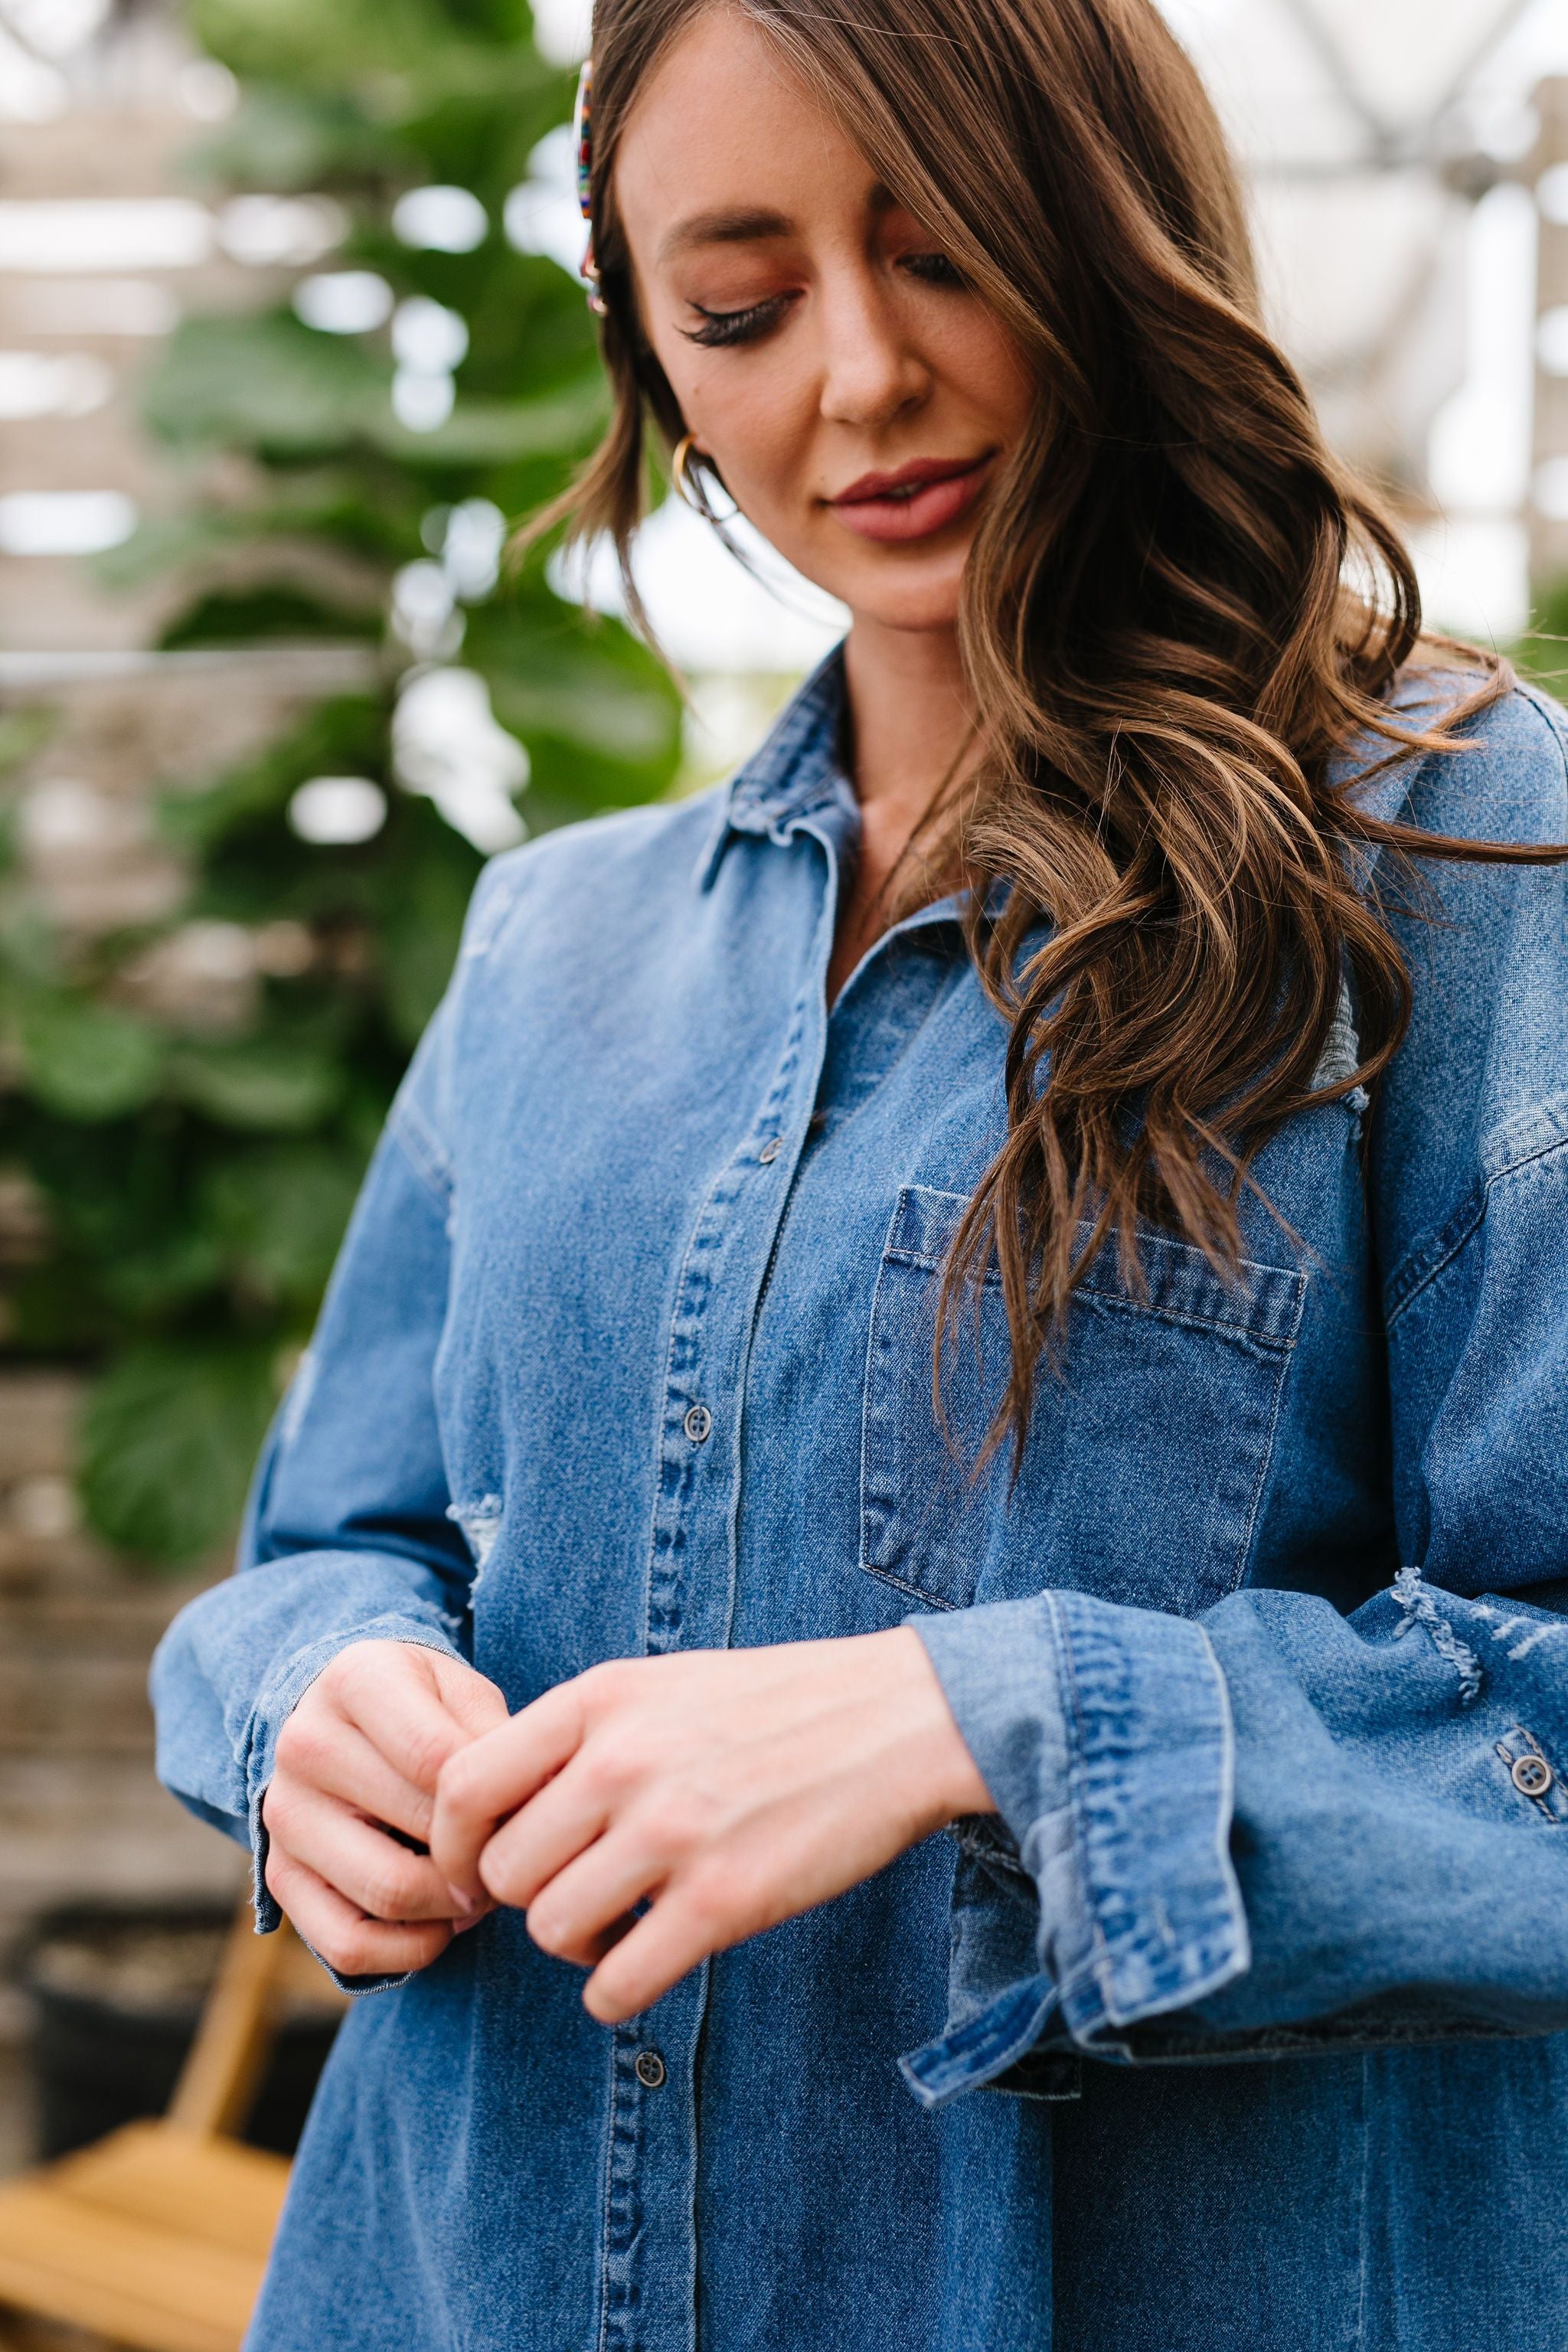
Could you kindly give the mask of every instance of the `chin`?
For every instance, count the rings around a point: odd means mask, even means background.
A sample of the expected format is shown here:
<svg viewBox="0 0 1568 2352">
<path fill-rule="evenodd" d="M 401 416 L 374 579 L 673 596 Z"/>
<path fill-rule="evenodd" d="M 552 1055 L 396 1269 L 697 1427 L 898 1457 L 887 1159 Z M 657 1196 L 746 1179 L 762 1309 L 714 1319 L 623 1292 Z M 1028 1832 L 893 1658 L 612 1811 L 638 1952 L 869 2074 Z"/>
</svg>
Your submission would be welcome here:
<svg viewBox="0 0 1568 2352">
<path fill-rule="evenodd" d="M 915 633 L 950 631 L 957 625 L 960 600 L 956 586 L 945 583 L 924 592 L 915 589 L 865 594 L 845 599 L 853 615 L 886 629 Z"/>
<path fill-rule="evenodd" d="M 952 630 L 959 614 L 965 550 L 955 559 L 949 553 L 941 560 L 921 563 L 879 563 L 857 569 L 857 576 L 843 583 L 836 591 L 855 615 L 886 628 L 911 632 Z"/>
</svg>

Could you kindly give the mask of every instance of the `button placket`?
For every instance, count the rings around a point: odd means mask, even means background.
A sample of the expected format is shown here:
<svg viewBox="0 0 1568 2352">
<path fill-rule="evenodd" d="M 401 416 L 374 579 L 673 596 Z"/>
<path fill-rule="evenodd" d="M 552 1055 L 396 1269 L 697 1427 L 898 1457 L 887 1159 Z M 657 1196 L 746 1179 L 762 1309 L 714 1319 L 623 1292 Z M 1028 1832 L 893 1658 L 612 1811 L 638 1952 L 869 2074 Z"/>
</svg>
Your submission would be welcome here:
<svg viewBox="0 0 1568 2352">
<path fill-rule="evenodd" d="M 646 1585 L 645 1649 L 651 1654 L 727 1643 L 733 1601 L 731 1543 L 739 1400 L 751 1334 L 789 1186 L 757 1182 L 757 1165 L 777 1161 L 814 1097 L 825 1045 L 820 1007 L 835 891 L 829 888 L 817 925 L 815 981 L 795 1000 L 772 1086 L 748 1139 L 716 1176 L 695 1218 L 677 1278 L 671 1312 Z M 696 2168 L 695 2074 L 709 1971 L 705 1964 L 661 1998 L 658 2010 L 660 2048 L 646 2042 L 648 2019 L 621 2024 L 613 2034 L 601 2352 L 696 2352 L 695 2247 L 689 2236 Z M 718 1423 L 707 1391 L 725 1421 L 726 1443 L 710 1445 Z M 832 845 L 824 843 L 832 877 L 837 864 Z"/>
<path fill-rule="evenodd" d="M 788 1186 L 759 1181 L 759 1167 L 778 1160 L 805 1110 L 799 1096 L 816 1077 L 800 1066 L 810 1030 L 808 1002 L 796 1000 L 760 1126 L 716 1176 L 697 1213 L 677 1281 L 671 1318 L 646 1588 L 646 1649 L 649 1654 L 726 1643 L 731 1605 L 731 1486 L 738 1469 L 733 1445 L 713 1440 L 732 1433 L 751 1324 Z M 689 2239 L 696 2162 L 695 2070 L 709 1976 L 704 1966 L 664 1995 L 658 2007 L 658 2046 L 647 2040 L 651 2018 L 624 2022 L 613 2034 L 601 2352 L 695 2352 L 695 2251 Z"/>
<path fill-rule="evenodd" d="M 731 1473 L 731 1449 L 709 1446 L 717 1428 L 714 1404 L 730 1396 L 742 1376 L 748 1337 L 736 1310 L 753 1293 L 771 1248 L 784 1201 L 780 1186 L 749 1189 L 754 1166 L 772 1143 L 781 1152 L 805 1086 L 814 1088 L 821 1053 L 820 1037 L 809 1073 L 801 1067 L 812 1028 L 809 991 L 796 999 L 760 1122 L 769 1130 L 763 1144 L 742 1150 L 718 1173 L 696 1218 L 679 1275 L 670 1325 L 664 1432 L 658 1474 L 647 1580 L 646 1647 L 653 1654 L 692 1645 L 718 1646 L 726 1639 L 730 1594 L 727 1521 L 714 1481 Z M 696 1554 L 717 1538 L 724 1545 L 722 1574 L 698 1574 Z M 691 1516 L 699 1489 L 706 1499 L 701 1521 L 694 1526 Z"/>
</svg>

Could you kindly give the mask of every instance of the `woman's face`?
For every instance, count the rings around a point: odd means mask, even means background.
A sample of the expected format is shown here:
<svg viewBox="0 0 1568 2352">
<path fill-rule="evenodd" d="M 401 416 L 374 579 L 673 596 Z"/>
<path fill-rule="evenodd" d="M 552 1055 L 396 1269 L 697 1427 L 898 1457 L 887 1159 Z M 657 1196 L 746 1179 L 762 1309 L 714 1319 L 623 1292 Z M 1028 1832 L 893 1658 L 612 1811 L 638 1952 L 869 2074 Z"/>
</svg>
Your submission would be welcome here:
<svg viewBox="0 0 1568 2352">
<path fill-rule="evenodd" d="M 626 117 L 615 173 L 644 328 L 693 433 L 747 518 L 792 564 L 868 621 L 914 632 L 952 627 L 965 558 L 987 490 L 1027 426 L 1035 401 L 1027 374 L 1002 324 L 875 177 L 870 166 L 744 16 L 721 5 L 701 14 L 676 41 Z"/>
</svg>

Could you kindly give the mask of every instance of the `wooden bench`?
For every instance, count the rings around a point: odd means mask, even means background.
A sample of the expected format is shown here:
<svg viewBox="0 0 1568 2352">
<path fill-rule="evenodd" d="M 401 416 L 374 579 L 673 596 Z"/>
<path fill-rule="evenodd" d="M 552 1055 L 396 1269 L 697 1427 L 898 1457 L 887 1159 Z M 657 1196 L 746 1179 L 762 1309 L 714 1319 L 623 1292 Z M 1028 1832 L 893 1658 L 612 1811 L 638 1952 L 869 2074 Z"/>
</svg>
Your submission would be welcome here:
<svg viewBox="0 0 1568 2352">
<path fill-rule="evenodd" d="M 244 2145 L 234 2137 L 248 2112 L 288 1984 L 302 1963 L 319 1993 L 321 1975 L 287 1925 L 272 1937 L 257 1937 L 247 1900 L 236 1916 L 196 2035 L 165 2116 L 124 2126 L 88 2147 L 0 2184 L 0 2331 L 9 2312 L 71 2326 L 140 2352 L 237 2352 L 259 2285 L 289 2172 L 285 2158 Z"/>
</svg>

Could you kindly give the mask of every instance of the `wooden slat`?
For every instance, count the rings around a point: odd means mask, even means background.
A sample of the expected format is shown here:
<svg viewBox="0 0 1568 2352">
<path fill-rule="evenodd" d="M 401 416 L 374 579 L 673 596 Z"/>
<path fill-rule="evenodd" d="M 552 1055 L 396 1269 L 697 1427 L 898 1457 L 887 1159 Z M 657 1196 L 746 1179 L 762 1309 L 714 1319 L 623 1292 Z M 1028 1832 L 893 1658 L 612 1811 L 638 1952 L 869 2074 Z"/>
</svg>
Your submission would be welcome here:
<svg viewBox="0 0 1568 2352">
<path fill-rule="evenodd" d="M 289 2169 L 285 2159 L 225 2141 L 199 2138 L 164 2124 L 130 2126 L 102 2143 L 0 2189 L 0 2302 L 99 2332 L 140 2352 L 237 2352 L 258 2292 Z"/>
<path fill-rule="evenodd" d="M 0 2205 L 0 2297 L 23 2308 L 91 2329 L 149 2352 L 237 2352 L 259 2285 L 262 2262 L 85 2205 L 36 2182 L 20 2187 Z"/>
<path fill-rule="evenodd" d="M 280 1989 L 286 2000 L 291 1996 L 309 2008 L 329 2014 L 333 2011 L 346 2012 L 352 2005 L 351 1998 L 329 1979 L 320 1961 L 287 1924 L 279 1931 L 287 1943 L 281 1964 Z"/>
<path fill-rule="evenodd" d="M 242 1898 L 226 1937 L 216 1981 L 204 2004 L 197 2032 L 171 2100 L 168 2119 L 189 2131 L 226 2134 L 240 2127 L 248 2113 L 273 2033 L 280 2000 L 285 1958 L 294 1933 L 287 1923 L 267 1937 L 257 1935 L 249 1899 Z"/>
<path fill-rule="evenodd" d="M 140 2352 L 237 2352 L 260 2283 L 289 2176 L 287 2160 L 222 2137 L 244 2120 L 271 2032 L 296 1942 L 289 1929 L 258 1939 L 242 1901 L 167 2119 L 131 2125 L 88 2147 L 0 2187 L 0 2305 L 89 2330 Z"/>
<path fill-rule="evenodd" d="M 101 2207 L 124 2217 L 142 2219 L 163 2230 L 196 2231 L 204 2240 L 259 2262 L 268 2252 L 289 2170 L 285 2158 L 236 2142 L 190 2134 L 166 2122 L 142 2122 L 124 2126 L 99 2143 L 62 2159 L 32 2178 L 46 2180 L 76 2202 Z"/>
</svg>

